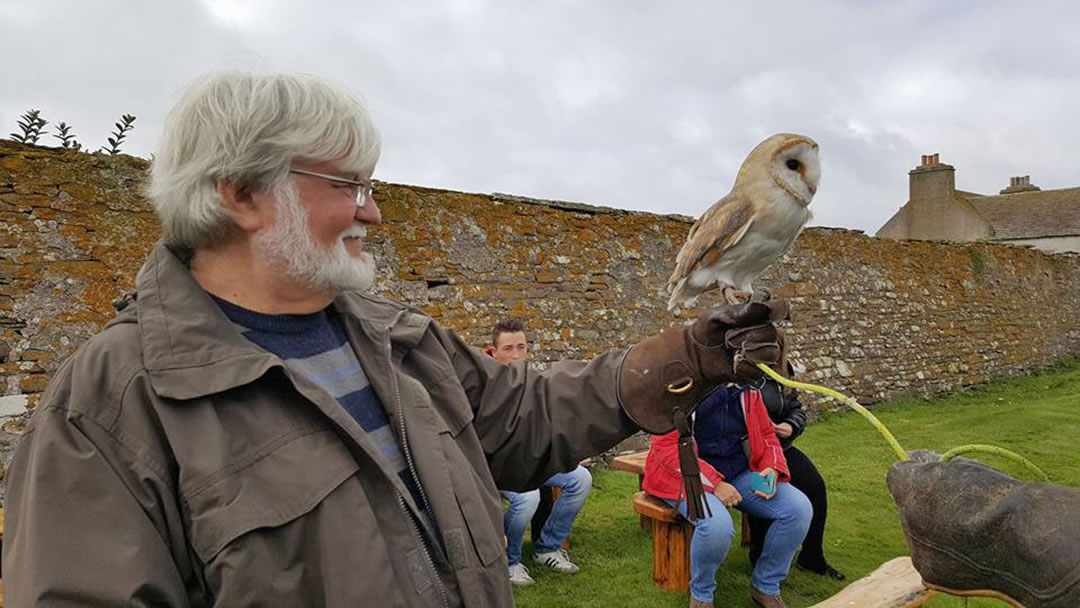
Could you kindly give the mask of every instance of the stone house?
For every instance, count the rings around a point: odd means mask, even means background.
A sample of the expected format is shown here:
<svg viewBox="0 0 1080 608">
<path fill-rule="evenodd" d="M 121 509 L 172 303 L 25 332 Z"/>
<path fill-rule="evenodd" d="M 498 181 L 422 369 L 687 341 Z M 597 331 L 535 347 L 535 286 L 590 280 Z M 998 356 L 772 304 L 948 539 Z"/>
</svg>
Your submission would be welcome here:
<svg viewBox="0 0 1080 608">
<path fill-rule="evenodd" d="M 1031 184 L 1029 176 L 1012 177 L 1008 186 L 995 195 L 984 195 L 955 189 L 955 167 L 940 162 L 939 154 L 923 155 L 921 164 L 909 172 L 909 200 L 875 233 L 878 237 L 894 239 L 965 241 L 990 241 L 1021 245 L 1030 245 L 1049 253 L 1080 252 L 1080 187 L 1045 190 Z"/>
</svg>

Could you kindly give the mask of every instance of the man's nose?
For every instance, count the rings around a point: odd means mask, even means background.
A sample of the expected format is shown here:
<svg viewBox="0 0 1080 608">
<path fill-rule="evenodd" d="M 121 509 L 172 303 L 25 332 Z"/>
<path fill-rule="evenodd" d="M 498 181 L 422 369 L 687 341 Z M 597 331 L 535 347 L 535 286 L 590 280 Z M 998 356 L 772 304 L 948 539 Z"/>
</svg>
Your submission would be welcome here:
<svg viewBox="0 0 1080 608">
<path fill-rule="evenodd" d="M 355 216 L 356 220 L 366 224 L 376 225 L 381 223 L 381 214 L 377 204 L 372 196 L 369 196 L 363 205 L 358 205 Z"/>
</svg>

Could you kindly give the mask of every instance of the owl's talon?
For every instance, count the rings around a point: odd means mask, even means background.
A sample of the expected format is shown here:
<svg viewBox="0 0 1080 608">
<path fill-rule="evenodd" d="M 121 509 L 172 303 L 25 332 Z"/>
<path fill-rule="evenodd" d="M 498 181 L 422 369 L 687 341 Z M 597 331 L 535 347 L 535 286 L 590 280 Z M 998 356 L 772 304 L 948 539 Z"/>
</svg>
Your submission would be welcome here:
<svg viewBox="0 0 1080 608">
<path fill-rule="evenodd" d="M 739 293 L 732 287 L 728 286 L 724 286 L 721 290 L 722 297 L 727 304 L 731 305 L 735 305 L 741 303 L 737 295 Z"/>
<path fill-rule="evenodd" d="M 722 295 L 726 303 L 733 305 L 743 304 L 752 300 L 753 294 L 743 291 L 739 291 L 734 288 L 729 286 L 725 286 L 721 290 Z"/>
</svg>

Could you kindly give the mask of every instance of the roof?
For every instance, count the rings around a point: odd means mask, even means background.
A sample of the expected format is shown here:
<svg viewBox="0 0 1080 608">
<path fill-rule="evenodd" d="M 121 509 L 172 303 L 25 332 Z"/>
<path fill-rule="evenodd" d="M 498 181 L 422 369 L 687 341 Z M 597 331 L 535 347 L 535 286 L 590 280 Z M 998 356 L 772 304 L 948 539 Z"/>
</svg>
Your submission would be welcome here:
<svg viewBox="0 0 1080 608">
<path fill-rule="evenodd" d="M 990 224 L 994 231 L 993 239 L 1016 239 L 1080 235 L 1080 187 L 1062 189 L 1033 191 L 989 196 L 974 196 L 966 199 L 981 217 Z"/>
</svg>

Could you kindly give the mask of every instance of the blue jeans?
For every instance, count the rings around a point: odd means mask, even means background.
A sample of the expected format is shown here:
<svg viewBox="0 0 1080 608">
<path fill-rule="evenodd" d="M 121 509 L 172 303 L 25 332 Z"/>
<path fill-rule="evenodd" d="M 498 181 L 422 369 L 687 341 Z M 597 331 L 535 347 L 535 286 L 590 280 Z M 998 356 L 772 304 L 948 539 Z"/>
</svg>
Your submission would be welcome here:
<svg viewBox="0 0 1080 608">
<path fill-rule="evenodd" d="M 544 487 L 561 487 L 562 491 L 554 504 L 534 547 L 534 553 L 544 553 L 558 550 L 569 535 L 571 528 L 591 489 L 592 477 L 588 470 L 580 466 L 570 472 L 555 474 L 544 483 Z M 513 565 L 520 562 L 525 531 L 539 504 L 539 489 L 528 492 L 520 493 L 501 491 L 502 496 L 509 501 L 509 506 L 504 516 L 504 529 L 507 539 L 507 553 L 509 564 Z"/>
<path fill-rule="evenodd" d="M 763 551 L 754 568 L 751 579 L 752 586 L 766 594 L 775 595 L 780 593 L 780 584 L 788 574 L 793 557 L 805 537 L 812 518 L 812 508 L 806 495 L 786 482 L 778 482 L 776 494 L 770 499 L 760 498 L 749 489 L 750 471 L 745 471 L 727 482 L 736 488 L 743 498 L 736 508 L 755 517 L 773 521 L 764 540 Z M 713 516 L 696 521 L 690 549 L 691 569 L 690 592 L 694 598 L 706 602 L 713 602 L 716 586 L 716 572 L 725 559 L 734 536 L 734 526 L 730 515 L 719 498 L 712 494 L 705 495 Z M 686 515 L 685 499 L 679 506 L 680 514 Z M 674 504 L 675 500 L 668 500 L 668 504 Z"/>
</svg>

